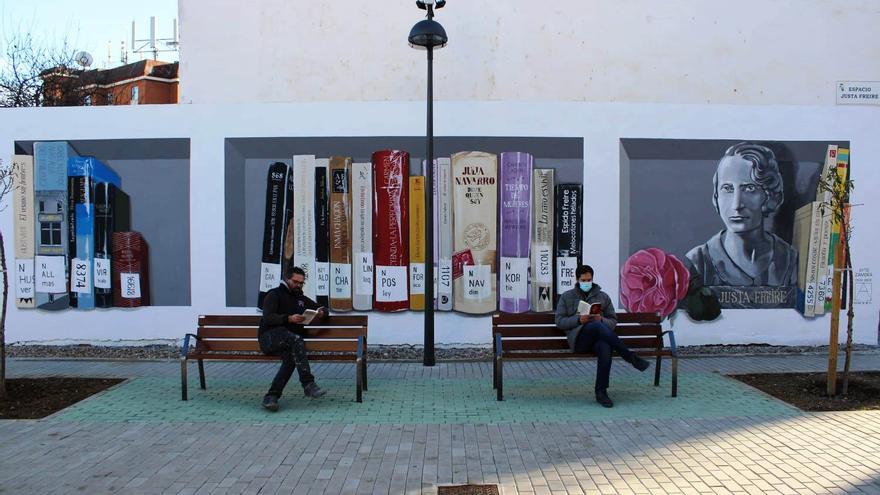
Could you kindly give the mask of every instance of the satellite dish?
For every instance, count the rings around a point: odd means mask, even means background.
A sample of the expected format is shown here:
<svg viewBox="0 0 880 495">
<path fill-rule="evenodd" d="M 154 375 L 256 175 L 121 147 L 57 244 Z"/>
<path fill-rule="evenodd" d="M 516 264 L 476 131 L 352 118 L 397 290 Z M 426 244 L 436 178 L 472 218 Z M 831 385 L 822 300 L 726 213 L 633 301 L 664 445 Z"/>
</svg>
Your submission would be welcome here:
<svg viewBox="0 0 880 495">
<path fill-rule="evenodd" d="M 81 51 L 75 54 L 74 60 L 80 65 L 85 68 L 89 67 L 93 62 L 93 58 L 91 54 L 85 51 Z"/>
</svg>

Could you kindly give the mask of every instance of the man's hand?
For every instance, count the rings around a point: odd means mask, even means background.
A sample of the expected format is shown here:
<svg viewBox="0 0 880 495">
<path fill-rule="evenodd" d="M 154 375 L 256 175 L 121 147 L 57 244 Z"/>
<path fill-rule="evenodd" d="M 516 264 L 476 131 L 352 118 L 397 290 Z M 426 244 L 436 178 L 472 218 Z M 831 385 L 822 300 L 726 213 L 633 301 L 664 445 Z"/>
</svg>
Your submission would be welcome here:
<svg viewBox="0 0 880 495">
<path fill-rule="evenodd" d="M 303 316 L 299 314 L 288 315 L 288 322 L 291 323 L 298 324 L 302 324 L 305 320 L 304 316 Z"/>
<path fill-rule="evenodd" d="M 590 314 L 588 320 L 592 322 L 593 321 L 601 321 L 602 317 L 602 315 L 600 314 Z"/>
<path fill-rule="evenodd" d="M 317 311 L 316 318 L 322 320 L 327 317 L 327 312 L 326 308 L 322 307 L 320 307 Z"/>
<path fill-rule="evenodd" d="M 589 320 L 590 322 L 590 315 L 588 314 L 581 314 L 578 320 L 580 324 L 586 324 Z"/>
</svg>

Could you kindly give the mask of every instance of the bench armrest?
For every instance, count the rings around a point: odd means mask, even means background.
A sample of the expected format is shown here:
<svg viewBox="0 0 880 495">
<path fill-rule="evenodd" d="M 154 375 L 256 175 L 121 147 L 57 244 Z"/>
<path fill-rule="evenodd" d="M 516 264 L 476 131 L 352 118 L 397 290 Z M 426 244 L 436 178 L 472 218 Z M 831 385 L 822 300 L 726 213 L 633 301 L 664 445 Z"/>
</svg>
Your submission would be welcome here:
<svg viewBox="0 0 880 495">
<path fill-rule="evenodd" d="M 661 340 L 664 335 L 668 335 L 672 356 L 677 357 L 677 349 L 673 330 L 669 330 L 661 333 Z"/>
<path fill-rule="evenodd" d="M 190 341 L 190 337 L 194 338 L 196 341 L 200 340 L 199 336 L 191 333 L 185 334 L 184 343 L 181 352 L 181 359 L 186 359 L 189 349 Z"/>
</svg>

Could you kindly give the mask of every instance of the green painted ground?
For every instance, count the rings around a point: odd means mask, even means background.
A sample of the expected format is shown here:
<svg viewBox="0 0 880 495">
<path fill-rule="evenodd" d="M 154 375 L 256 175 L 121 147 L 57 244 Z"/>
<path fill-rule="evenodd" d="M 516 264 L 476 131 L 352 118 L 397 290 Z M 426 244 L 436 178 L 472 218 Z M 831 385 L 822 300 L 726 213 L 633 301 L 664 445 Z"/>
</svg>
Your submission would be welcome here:
<svg viewBox="0 0 880 495">
<path fill-rule="evenodd" d="M 594 402 L 592 395 L 592 379 L 505 379 L 505 401 L 497 402 L 489 379 L 372 379 L 363 403 L 354 402 L 354 380 L 319 380 L 320 385 L 329 391 L 325 397 L 313 401 L 303 397 L 298 383 L 292 380 L 277 413 L 266 412 L 258 404 L 268 385 L 268 380 L 209 380 L 207 391 L 199 390 L 197 382 L 190 382 L 190 401 L 180 401 L 179 380 L 168 378 L 136 378 L 109 391 L 73 406 L 55 416 L 55 420 L 114 422 L 124 421 L 147 422 L 179 422 L 364 423 L 469 424 L 538 422 L 591 421 L 622 419 L 702 418 L 740 416 L 788 416 L 798 414 L 798 410 L 764 395 L 734 380 L 712 373 L 689 373 L 679 377 L 679 397 L 671 399 L 668 375 L 659 387 L 652 387 L 650 378 L 640 376 L 614 376 L 609 393 L 616 403 L 614 409 L 605 409 Z"/>
</svg>

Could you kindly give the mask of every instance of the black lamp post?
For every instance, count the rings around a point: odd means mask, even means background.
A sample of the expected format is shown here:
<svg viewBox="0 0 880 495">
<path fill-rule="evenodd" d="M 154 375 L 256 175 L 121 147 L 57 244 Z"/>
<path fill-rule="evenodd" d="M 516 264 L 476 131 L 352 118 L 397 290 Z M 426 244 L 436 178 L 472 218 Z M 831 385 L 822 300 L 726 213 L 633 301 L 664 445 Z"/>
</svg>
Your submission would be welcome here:
<svg viewBox="0 0 880 495">
<path fill-rule="evenodd" d="M 433 366 L 435 362 L 434 337 L 434 290 L 433 209 L 433 185 L 434 181 L 433 166 L 433 73 L 432 69 L 434 48 L 441 48 L 447 44 L 448 38 L 444 29 L 438 22 L 433 20 L 435 8 L 441 8 L 446 5 L 446 0 L 427 0 L 415 2 L 419 8 L 427 11 L 427 18 L 416 23 L 411 30 L 408 39 L 410 47 L 427 50 L 427 136 L 425 203 L 425 269 L 426 274 L 425 289 L 424 338 L 424 351 L 423 362 L 424 366 Z"/>
</svg>

